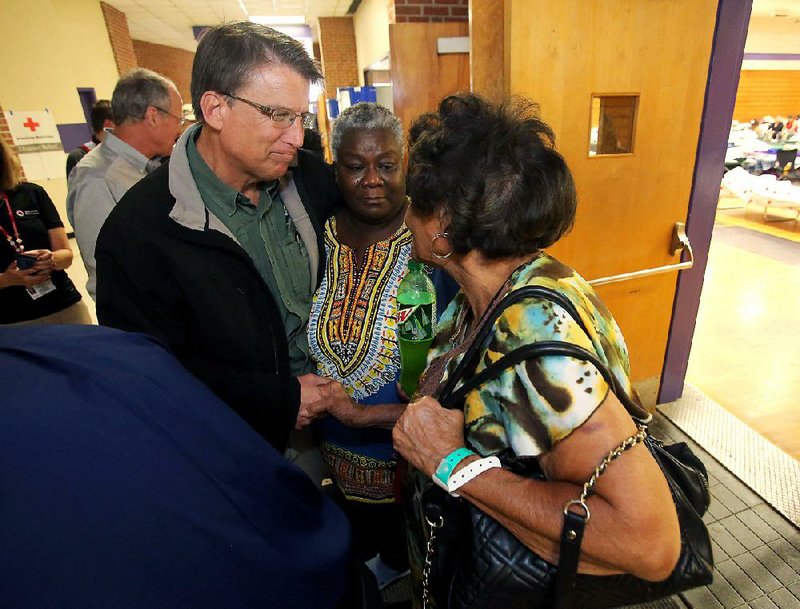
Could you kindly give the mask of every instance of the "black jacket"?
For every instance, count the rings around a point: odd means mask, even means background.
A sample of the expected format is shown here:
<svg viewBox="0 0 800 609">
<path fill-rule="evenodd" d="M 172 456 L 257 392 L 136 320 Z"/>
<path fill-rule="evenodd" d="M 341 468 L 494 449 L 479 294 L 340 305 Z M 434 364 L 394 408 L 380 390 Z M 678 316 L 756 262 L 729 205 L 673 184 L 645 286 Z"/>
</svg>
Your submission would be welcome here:
<svg viewBox="0 0 800 609">
<path fill-rule="evenodd" d="M 290 375 L 285 331 L 274 298 L 247 253 L 233 239 L 216 230 L 198 230 L 181 225 L 169 216 L 176 202 L 169 189 L 170 161 L 130 189 L 111 213 L 99 234 L 96 252 L 98 274 L 97 291 L 97 312 L 100 323 L 126 330 L 143 332 L 162 340 L 180 361 L 276 448 L 283 452 L 300 404 L 300 383 Z M 330 166 L 301 150 L 301 163 L 293 172 L 296 186 L 317 233 L 320 256 L 324 257 L 322 226 L 338 205 L 338 193 Z M 325 265 L 321 260 L 319 278 Z"/>
</svg>

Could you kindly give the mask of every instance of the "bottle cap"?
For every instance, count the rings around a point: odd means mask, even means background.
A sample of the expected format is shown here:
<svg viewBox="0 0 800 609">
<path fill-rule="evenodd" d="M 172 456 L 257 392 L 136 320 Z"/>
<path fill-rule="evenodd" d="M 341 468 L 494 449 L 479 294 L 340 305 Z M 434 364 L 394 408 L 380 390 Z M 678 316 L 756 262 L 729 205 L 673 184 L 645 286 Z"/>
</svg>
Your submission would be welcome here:
<svg viewBox="0 0 800 609">
<path fill-rule="evenodd" d="M 423 263 L 422 263 L 418 261 L 410 258 L 408 262 L 408 266 L 409 270 L 420 270 L 424 267 Z"/>
</svg>

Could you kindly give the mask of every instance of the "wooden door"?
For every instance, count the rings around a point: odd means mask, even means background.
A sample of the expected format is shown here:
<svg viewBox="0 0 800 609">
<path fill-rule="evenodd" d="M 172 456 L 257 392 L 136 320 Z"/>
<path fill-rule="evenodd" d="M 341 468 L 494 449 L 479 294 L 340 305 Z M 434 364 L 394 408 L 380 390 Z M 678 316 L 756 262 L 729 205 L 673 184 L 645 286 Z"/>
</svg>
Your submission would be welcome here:
<svg viewBox="0 0 800 609">
<path fill-rule="evenodd" d="M 437 39 L 441 37 L 467 37 L 469 28 L 468 23 L 463 22 L 445 23 L 411 23 L 389 24 L 390 56 L 394 111 L 407 129 L 415 117 L 425 112 L 436 110 L 441 99 L 456 92 L 470 90 L 469 53 L 437 54 Z"/>
<path fill-rule="evenodd" d="M 556 144 L 574 173 L 579 199 L 577 219 L 572 233 L 552 248 L 551 253 L 590 280 L 679 262 L 670 247 L 674 224 L 686 220 L 717 9 L 715 0 L 505 0 L 503 84 L 507 93 L 520 94 L 539 102 L 543 118 L 556 132 Z M 670 273 L 598 287 L 598 292 L 614 314 L 627 338 L 635 381 L 658 376 L 662 370 L 678 273 Z M 638 95 L 633 148 L 630 154 L 590 157 L 589 150 L 592 95 Z"/>
</svg>

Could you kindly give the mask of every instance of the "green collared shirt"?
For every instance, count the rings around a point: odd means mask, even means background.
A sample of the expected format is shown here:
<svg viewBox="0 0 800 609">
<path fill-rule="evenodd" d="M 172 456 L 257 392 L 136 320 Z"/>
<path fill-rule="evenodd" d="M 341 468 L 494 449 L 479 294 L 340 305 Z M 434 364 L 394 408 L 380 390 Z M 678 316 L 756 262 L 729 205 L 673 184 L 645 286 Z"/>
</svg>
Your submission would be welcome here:
<svg viewBox="0 0 800 609">
<path fill-rule="evenodd" d="M 288 342 L 291 372 L 296 376 L 312 371 L 306 334 L 312 296 L 311 281 L 308 254 L 285 207 L 278 191 L 278 181 L 262 185 L 258 206 L 253 205 L 245 195 L 221 181 L 208 166 L 199 153 L 193 137 L 187 139 L 187 154 L 190 169 L 206 208 L 224 224 L 251 258 L 262 279 L 274 297 L 282 318 Z"/>
</svg>

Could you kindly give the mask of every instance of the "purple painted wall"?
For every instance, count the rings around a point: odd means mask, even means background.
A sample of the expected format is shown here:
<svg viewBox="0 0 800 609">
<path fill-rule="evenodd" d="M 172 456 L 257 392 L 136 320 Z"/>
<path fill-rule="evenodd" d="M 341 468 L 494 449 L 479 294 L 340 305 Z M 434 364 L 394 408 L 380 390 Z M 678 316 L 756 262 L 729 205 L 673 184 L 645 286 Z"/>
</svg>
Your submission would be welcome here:
<svg viewBox="0 0 800 609">
<path fill-rule="evenodd" d="M 91 137 L 91 130 L 88 124 L 84 123 L 79 123 L 75 124 L 57 124 L 57 128 L 62 141 L 62 145 L 66 153 L 88 141 Z"/>
<path fill-rule="evenodd" d="M 91 115 L 92 109 L 97 100 L 96 92 L 94 88 L 81 88 L 80 86 L 77 90 L 87 124 L 91 124 Z"/>
<path fill-rule="evenodd" d="M 713 44 L 687 221 L 687 231 L 695 256 L 694 268 L 679 274 L 668 343 L 657 402 L 662 403 L 677 400 L 682 394 L 708 256 L 725 157 L 752 5 L 752 0 L 719 0 Z"/>
<path fill-rule="evenodd" d="M 744 60 L 800 60 L 800 54 L 784 53 L 771 54 L 769 53 L 744 53 Z"/>
</svg>

